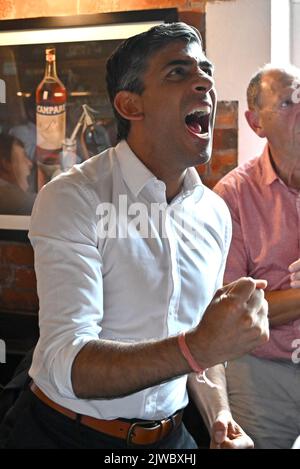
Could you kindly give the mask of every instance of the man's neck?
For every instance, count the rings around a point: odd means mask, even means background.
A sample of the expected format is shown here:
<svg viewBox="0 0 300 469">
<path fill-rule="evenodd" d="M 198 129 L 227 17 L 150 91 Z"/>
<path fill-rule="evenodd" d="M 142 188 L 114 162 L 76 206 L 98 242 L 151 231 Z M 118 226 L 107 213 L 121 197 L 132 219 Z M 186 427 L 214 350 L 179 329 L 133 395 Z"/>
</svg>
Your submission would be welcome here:
<svg viewBox="0 0 300 469">
<path fill-rule="evenodd" d="M 272 165 L 275 171 L 282 181 L 289 187 L 300 191 L 300 155 L 293 155 L 285 154 L 283 159 L 281 154 L 280 154 L 273 148 L 269 145 L 269 150 L 270 158 Z"/>
<path fill-rule="evenodd" d="M 169 203 L 180 192 L 182 188 L 186 170 L 181 170 L 172 168 L 171 165 L 164 165 L 161 159 L 161 151 L 158 155 L 153 148 L 149 149 L 146 144 L 139 144 L 139 142 L 128 137 L 127 142 L 131 149 L 134 153 L 140 160 L 157 178 L 165 183 L 166 187 L 166 198 Z"/>
</svg>

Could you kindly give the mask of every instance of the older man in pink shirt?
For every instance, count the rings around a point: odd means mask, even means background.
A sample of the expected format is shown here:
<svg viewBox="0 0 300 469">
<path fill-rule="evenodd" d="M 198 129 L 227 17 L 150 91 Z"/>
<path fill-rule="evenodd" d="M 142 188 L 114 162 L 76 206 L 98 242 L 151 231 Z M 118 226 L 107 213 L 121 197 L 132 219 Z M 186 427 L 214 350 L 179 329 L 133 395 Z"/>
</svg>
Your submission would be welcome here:
<svg viewBox="0 0 300 469">
<path fill-rule="evenodd" d="M 270 340 L 251 354 L 229 363 L 227 373 L 229 398 L 233 415 L 253 439 L 257 448 L 290 448 L 300 432 L 300 240 L 300 70 L 295 67 L 279 68 L 268 65 L 258 71 L 251 80 L 247 90 L 248 106 L 246 117 L 251 128 L 258 136 L 267 139 L 267 144 L 262 155 L 233 170 L 216 185 L 215 191 L 223 197 L 230 209 L 233 222 L 233 237 L 225 274 L 225 282 L 230 282 L 241 276 L 266 279 L 268 283 L 266 297 L 269 303 L 269 318 L 271 329 Z"/>
</svg>

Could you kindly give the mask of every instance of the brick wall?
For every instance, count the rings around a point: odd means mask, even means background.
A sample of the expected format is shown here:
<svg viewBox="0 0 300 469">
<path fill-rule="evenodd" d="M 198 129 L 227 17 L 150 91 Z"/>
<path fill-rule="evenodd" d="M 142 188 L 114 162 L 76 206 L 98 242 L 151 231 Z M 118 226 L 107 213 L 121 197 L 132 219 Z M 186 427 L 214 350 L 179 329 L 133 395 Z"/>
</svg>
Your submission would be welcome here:
<svg viewBox="0 0 300 469">
<path fill-rule="evenodd" d="M 0 19 L 25 18 L 30 17 L 85 14 L 104 12 L 160 8 L 177 7 L 179 11 L 181 20 L 197 27 L 205 38 L 205 0 L 199 1 L 181 0 L 68 0 L 64 2 L 57 0 L 0 0 Z M 36 285 L 33 267 L 33 253 L 29 244 L 5 241 L 0 241 L 0 310 L 19 311 L 30 313 L 37 311 L 38 307 L 38 300 L 36 294 Z M 214 146 L 212 162 L 205 167 L 199 167 L 198 169 L 204 182 L 211 187 L 228 171 L 236 165 L 237 157 L 237 102 L 220 102 L 218 106 Z"/>
<path fill-rule="evenodd" d="M 36 280 L 33 267 L 33 252 L 30 244 L 5 241 L 0 241 L 0 310 L 4 311 L 29 312 L 36 312 L 38 308 L 38 299 L 36 293 Z"/>
<path fill-rule="evenodd" d="M 7 18 L 23 18 L 45 16 L 70 15 L 121 11 L 140 10 L 162 8 L 178 8 L 179 11 L 192 10 L 199 12 L 204 12 L 205 8 L 206 0 L 193 1 L 191 0 L 65 0 L 64 2 L 60 0 L 4 0 L 0 0 L 0 19 Z"/>
<path fill-rule="evenodd" d="M 217 109 L 214 135 L 213 150 L 212 157 L 210 163 L 204 166 L 198 166 L 197 168 L 202 180 L 208 187 L 213 188 L 216 183 L 226 174 L 235 167 L 237 166 L 238 124 L 238 101 L 219 101 Z"/>
</svg>

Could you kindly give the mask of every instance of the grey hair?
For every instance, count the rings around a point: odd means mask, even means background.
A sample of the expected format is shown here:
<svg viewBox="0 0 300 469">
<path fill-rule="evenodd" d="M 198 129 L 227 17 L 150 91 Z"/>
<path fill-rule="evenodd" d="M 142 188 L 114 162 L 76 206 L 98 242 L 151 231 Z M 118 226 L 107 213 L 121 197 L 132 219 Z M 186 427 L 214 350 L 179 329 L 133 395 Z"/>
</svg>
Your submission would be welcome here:
<svg viewBox="0 0 300 469">
<path fill-rule="evenodd" d="M 261 85 L 263 76 L 272 73 L 276 73 L 284 75 L 300 76 L 300 69 L 292 64 L 284 65 L 277 65 L 269 63 L 258 69 L 256 73 L 251 77 L 249 84 L 247 88 L 247 101 L 249 110 L 254 110 L 261 107 Z"/>
</svg>

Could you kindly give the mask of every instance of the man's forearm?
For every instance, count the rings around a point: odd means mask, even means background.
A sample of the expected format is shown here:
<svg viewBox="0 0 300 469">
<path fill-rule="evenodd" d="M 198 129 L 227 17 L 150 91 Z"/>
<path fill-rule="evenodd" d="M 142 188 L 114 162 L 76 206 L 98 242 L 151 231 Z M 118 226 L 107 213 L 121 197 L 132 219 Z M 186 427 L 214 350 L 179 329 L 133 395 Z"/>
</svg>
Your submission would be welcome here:
<svg viewBox="0 0 300 469">
<path fill-rule="evenodd" d="M 176 337 L 172 337 L 159 341 L 153 341 L 131 344 L 104 340 L 92 341 L 85 345 L 74 360 L 72 370 L 72 383 L 74 392 L 78 397 L 87 399 L 114 398 L 130 394 L 190 372 L 189 366 L 180 352 Z"/>
<path fill-rule="evenodd" d="M 201 383 L 197 382 L 195 373 L 190 373 L 188 380 L 188 387 L 190 395 L 196 406 L 203 418 L 208 430 L 211 431 L 212 425 L 219 413 L 224 410 L 230 412 L 230 408 L 228 400 L 226 384 L 226 379 L 224 365 L 220 364 L 209 369 L 206 373 L 208 378 L 219 387 L 211 388 L 205 383 Z"/>
<path fill-rule="evenodd" d="M 300 317 L 300 289 L 294 289 L 290 288 L 292 289 L 271 291 L 265 292 L 265 297 L 269 304 L 269 319 L 270 325 L 274 327 L 287 323 Z"/>
<path fill-rule="evenodd" d="M 71 379 L 74 393 L 80 398 L 115 398 L 130 394 L 191 372 L 195 367 L 186 356 L 176 337 L 170 337 L 162 340 L 155 340 L 131 344 L 105 340 L 97 340 L 87 343 L 80 351 L 73 362 Z M 236 358 L 265 343 L 269 335 L 267 315 L 267 304 L 264 298 L 261 288 L 265 287 L 265 281 L 243 278 L 218 290 L 202 317 L 201 321 L 197 326 L 186 333 L 186 345 L 190 350 L 192 356 L 200 368 L 212 367 L 219 363 Z"/>
</svg>

